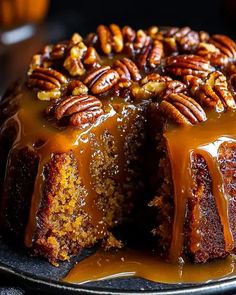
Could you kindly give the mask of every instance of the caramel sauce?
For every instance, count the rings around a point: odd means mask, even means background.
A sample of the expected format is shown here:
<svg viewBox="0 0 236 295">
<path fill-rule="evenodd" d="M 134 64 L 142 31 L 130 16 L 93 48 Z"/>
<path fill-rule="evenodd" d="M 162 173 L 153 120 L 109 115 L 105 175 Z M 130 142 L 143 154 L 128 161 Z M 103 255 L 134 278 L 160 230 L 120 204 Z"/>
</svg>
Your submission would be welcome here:
<svg viewBox="0 0 236 295">
<path fill-rule="evenodd" d="M 179 263 L 179 257 L 181 257 L 183 244 L 183 231 L 186 209 L 186 201 L 192 194 L 191 158 L 193 153 L 202 155 L 207 163 L 213 184 L 212 191 L 215 199 L 225 238 L 225 248 L 228 252 L 234 246 L 234 242 L 228 219 L 228 197 L 225 193 L 221 173 L 219 169 L 217 159 L 219 146 L 224 142 L 236 142 L 236 113 L 232 111 L 220 114 L 213 112 L 207 113 L 208 120 L 195 126 L 179 127 L 168 125 L 164 133 L 170 159 L 174 189 L 174 197 L 175 207 L 172 238 L 169 257 L 172 263 L 162 260 L 157 254 L 151 251 L 126 249 L 115 252 L 105 252 L 101 250 L 76 265 L 63 280 L 72 283 L 79 283 L 101 279 L 125 276 L 136 276 L 163 283 L 195 282 L 203 282 L 228 276 L 235 275 L 235 261 L 233 255 L 223 260 L 218 260 L 202 265 L 194 265 L 186 263 Z M 44 178 L 43 171 L 44 167 L 54 153 L 66 152 L 72 150 L 78 159 L 79 171 L 89 197 L 84 200 L 84 210 L 88 212 L 91 217 L 92 224 L 97 227 L 98 233 L 102 238 L 105 233 L 105 229 L 103 221 L 103 213 L 96 205 L 97 194 L 93 184 L 93 177 L 87 168 L 92 160 L 92 138 L 95 137 L 98 144 L 98 149 L 102 148 L 101 134 L 105 129 L 117 139 L 117 149 L 119 170 L 116 176 L 121 182 L 126 176 L 124 169 L 124 134 L 131 128 L 132 120 L 126 121 L 127 116 L 137 115 L 138 109 L 132 105 L 115 98 L 103 102 L 107 112 L 92 126 L 84 129 L 68 128 L 59 128 L 48 122 L 41 114 L 47 105 L 47 101 L 43 103 L 35 98 L 31 91 L 24 89 L 21 95 L 19 110 L 5 122 L 3 129 L 14 122 L 18 127 L 18 133 L 12 149 L 28 146 L 39 154 L 39 164 L 25 236 L 25 245 L 29 247 L 32 245 L 36 223 L 37 212 L 40 204 Z M 196 222 L 196 229 L 193 235 L 192 248 L 196 252 L 201 241 L 201 236 L 197 229 L 197 219 Z M 195 216 L 200 216 L 199 206 L 195 206 Z M 34 145 L 39 139 L 43 142 L 40 146 Z"/>
<path fill-rule="evenodd" d="M 31 91 L 24 89 L 20 97 L 18 97 L 20 105 L 18 111 L 4 123 L 3 129 L 12 124 L 17 125 L 18 134 L 14 143 L 11 149 L 18 149 L 22 147 L 27 147 L 35 151 L 39 157 L 39 161 L 38 170 L 33 193 L 28 221 L 25 233 L 25 245 L 31 248 L 36 227 L 37 215 L 41 200 L 44 180 L 44 168 L 54 153 L 61 153 L 71 151 L 77 157 L 79 175 L 86 190 L 87 194 L 82 205 L 84 210 L 88 213 L 91 219 L 91 224 L 96 227 L 98 238 L 102 238 L 106 233 L 107 226 L 104 222 L 104 213 L 98 207 L 96 203 L 98 196 L 95 185 L 94 177 L 89 169 L 95 149 L 102 150 L 104 149 L 102 138 L 103 131 L 107 131 L 116 139 L 117 161 L 119 169 L 114 177 L 119 183 L 123 183 L 127 176 L 127 172 L 124 168 L 124 156 L 125 134 L 129 131 L 132 126 L 132 119 L 138 116 L 142 109 L 129 104 L 118 98 L 104 99 L 103 104 L 106 109 L 106 114 L 100 117 L 95 124 L 81 129 L 69 127 L 60 128 L 47 121 L 43 114 L 44 109 L 47 107 L 48 102 L 43 102 L 38 100 Z M 93 141 L 96 141 L 97 147 L 93 146 Z M 38 146 L 37 143 L 39 140 L 43 143 Z"/>
<path fill-rule="evenodd" d="M 231 277 L 236 275 L 235 257 L 230 256 L 223 260 L 216 260 L 212 262 L 201 265 L 197 264 L 183 263 L 184 264 L 170 263 L 166 262 L 157 256 L 159 255 L 151 251 L 126 249 L 115 252 L 107 252 L 99 250 L 94 254 L 76 264 L 72 270 L 61 280 L 70 283 L 79 284 L 91 281 L 121 277 L 139 277 L 156 282 L 165 283 L 196 283 L 205 282 L 225 277 Z"/>
<path fill-rule="evenodd" d="M 213 112 L 209 112 L 207 121 L 195 126 L 187 126 L 179 128 L 169 126 L 164 135 L 166 139 L 168 151 L 170 158 L 174 188 L 174 200 L 175 208 L 173 226 L 172 240 L 170 248 L 170 261 L 177 261 L 181 255 L 183 244 L 183 231 L 186 209 L 186 202 L 188 198 L 192 196 L 191 156 L 193 152 L 203 156 L 207 163 L 213 185 L 212 192 L 215 199 L 217 208 L 223 228 L 225 243 L 225 250 L 230 251 L 234 245 L 234 242 L 228 219 L 228 197 L 225 193 L 221 173 L 218 166 L 217 159 L 219 146 L 224 142 L 236 142 L 236 113 L 232 111 L 228 111 L 220 114 Z M 195 236 L 196 240 L 194 246 L 196 251 L 201 239 L 200 235 L 196 231 Z M 198 211 L 196 214 L 200 214 Z"/>
</svg>

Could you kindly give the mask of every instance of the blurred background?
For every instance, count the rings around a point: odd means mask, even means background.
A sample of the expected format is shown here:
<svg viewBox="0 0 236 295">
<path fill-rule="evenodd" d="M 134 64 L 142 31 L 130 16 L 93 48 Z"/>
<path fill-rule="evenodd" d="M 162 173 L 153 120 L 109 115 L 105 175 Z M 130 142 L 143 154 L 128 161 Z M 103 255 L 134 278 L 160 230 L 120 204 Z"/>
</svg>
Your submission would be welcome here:
<svg viewBox="0 0 236 295">
<path fill-rule="evenodd" d="M 0 0 L 0 97 L 8 85 L 18 78 L 24 75 L 31 57 L 33 53 L 38 51 L 45 43 L 52 42 L 69 37 L 73 32 L 77 31 L 83 35 L 94 30 L 99 23 L 107 24 L 114 22 L 122 26 L 128 24 L 136 28 L 145 28 L 151 25 L 180 26 L 184 26 L 188 25 L 197 30 L 206 30 L 212 33 L 224 33 L 236 39 L 236 0 L 205 0 L 191 1 L 187 0 L 169 1 L 147 0 L 143 1 L 113 0 L 99 0 L 95 1 L 89 0 L 83 1 L 72 0 Z"/>
</svg>

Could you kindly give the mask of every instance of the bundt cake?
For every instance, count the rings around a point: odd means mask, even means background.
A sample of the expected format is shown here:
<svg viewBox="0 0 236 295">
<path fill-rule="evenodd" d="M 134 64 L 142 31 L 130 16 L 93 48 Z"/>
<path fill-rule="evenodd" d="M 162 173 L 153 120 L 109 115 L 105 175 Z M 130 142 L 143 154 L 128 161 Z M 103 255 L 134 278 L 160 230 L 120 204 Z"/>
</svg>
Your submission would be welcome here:
<svg viewBox="0 0 236 295">
<path fill-rule="evenodd" d="M 205 32 L 196 32 L 189 28 L 160 28 L 153 26 L 146 30 L 135 30 L 128 26 L 121 28 L 115 24 L 98 26 L 96 33 L 91 33 L 84 40 L 77 32 L 69 40 L 44 47 L 42 51 L 33 56 L 26 78 L 7 91 L 0 106 L 1 133 L 0 139 L 1 199 L 1 231 L 5 237 L 29 247 L 34 254 L 46 257 L 52 263 L 69 259 L 71 255 L 100 241 L 105 248 L 122 247 L 122 240 L 115 238 L 113 230 L 119 225 L 142 215 L 132 213 L 137 209 L 153 217 L 145 220 L 145 226 L 154 237 L 156 247 L 162 255 L 171 261 L 177 261 L 181 258 L 196 262 L 205 262 L 211 259 L 223 257 L 236 252 L 236 43 L 225 35 L 209 35 Z"/>
</svg>

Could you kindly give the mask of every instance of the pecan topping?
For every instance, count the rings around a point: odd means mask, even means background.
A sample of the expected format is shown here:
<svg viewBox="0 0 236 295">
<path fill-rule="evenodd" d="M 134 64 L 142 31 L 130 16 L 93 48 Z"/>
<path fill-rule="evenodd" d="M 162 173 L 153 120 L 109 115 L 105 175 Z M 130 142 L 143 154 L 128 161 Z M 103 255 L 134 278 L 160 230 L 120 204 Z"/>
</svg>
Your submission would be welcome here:
<svg viewBox="0 0 236 295">
<path fill-rule="evenodd" d="M 169 119 L 175 123 L 182 125 L 194 125 L 198 123 L 206 120 L 206 115 L 204 111 L 200 105 L 193 99 L 181 93 L 177 94 L 172 93 L 164 100 L 160 103 L 160 107 L 159 108 L 161 112 L 162 113 Z"/>
<path fill-rule="evenodd" d="M 85 77 L 84 82 L 89 88 L 90 90 L 93 94 L 100 94 L 109 90 L 118 82 L 119 76 L 118 72 L 115 70 L 110 68 L 110 66 L 102 66 L 102 67 L 94 69 Z"/>
<path fill-rule="evenodd" d="M 207 76 L 210 71 L 211 73 L 214 69 L 207 60 L 199 56 L 193 55 L 181 55 L 177 56 L 172 56 L 167 58 L 166 61 L 166 66 L 165 68 L 167 72 L 171 73 L 176 76 L 178 76 L 193 75 L 198 77 L 203 78 Z"/>
<path fill-rule="evenodd" d="M 149 68 L 154 68 L 158 65 L 160 64 L 161 59 L 163 55 L 163 43 L 158 40 L 154 40 L 153 43 L 151 43 L 147 45 L 142 48 L 137 60 L 137 63 L 140 68 L 151 67 Z"/>
<path fill-rule="evenodd" d="M 129 80 L 137 81 L 141 79 L 141 76 L 139 70 L 134 62 L 127 58 L 124 58 L 120 60 L 116 60 L 113 65 L 114 69 L 117 71 L 121 78 Z"/>
<path fill-rule="evenodd" d="M 200 87 L 196 94 L 196 96 L 199 100 L 202 105 L 205 105 L 212 108 L 216 108 L 217 112 L 223 111 L 227 108 L 236 108 L 236 105 L 233 97 L 231 93 L 228 89 L 228 84 L 226 78 L 221 72 L 217 71 L 213 72 L 208 77 L 204 84 Z"/>
<path fill-rule="evenodd" d="M 210 38 L 209 42 L 219 49 L 220 52 L 226 56 L 231 59 L 235 59 L 236 57 L 236 44 L 233 40 L 228 37 L 224 35 L 214 35 Z"/>
<path fill-rule="evenodd" d="M 32 88 L 36 88 L 40 90 L 46 90 L 46 91 L 58 89 L 60 88 L 62 84 L 66 83 L 67 81 L 66 77 L 56 70 L 45 68 L 40 67 L 33 70 L 32 74 L 29 75 L 28 82 L 27 81 L 28 86 Z"/>
<path fill-rule="evenodd" d="M 104 113 L 102 109 L 102 104 L 100 100 L 93 96 L 89 95 L 79 95 L 77 96 L 70 96 L 64 100 L 62 100 L 59 104 L 54 107 L 54 113 L 57 120 L 61 120 L 63 118 L 69 118 L 70 125 L 76 126 L 80 126 L 89 123 L 93 123 L 100 116 Z"/>
<path fill-rule="evenodd" d="M 199 43 L 199 35 L 196 31 L 192 31 L 190 27 L 176 28 L 174 27 L 170 29 L 163 35 L 165 36 L 164 40 L 169 46 L 172 51 L 190 52 L 194 50 L 197 46 Z"/>
<path fill-rule="evenodd" d="M 122 51 L 123 49 L 123 36 L 120 27 L 114 24 L 110 24 L 109 28 L 103 25 L 98 26 L 97 31 L 98 38 L 100 42 L 101 50 L 106 54 L 110 54 L 114 49 L 114 52 L 118 53 Z"/>
<path fill-rule="evenodd" d="M 69 54 L 65 60 L 63 65 L 67 70 L 70 74 L 72 76 L 80 76 L 84 74 L 85 72 L 84 66 L 82 62 L 82 60 L 87 50 L 87 48 L 83 42 L 79 42 L 79 43 L 75 45 L 70 49 L 70 53 Z"/>
</svg>

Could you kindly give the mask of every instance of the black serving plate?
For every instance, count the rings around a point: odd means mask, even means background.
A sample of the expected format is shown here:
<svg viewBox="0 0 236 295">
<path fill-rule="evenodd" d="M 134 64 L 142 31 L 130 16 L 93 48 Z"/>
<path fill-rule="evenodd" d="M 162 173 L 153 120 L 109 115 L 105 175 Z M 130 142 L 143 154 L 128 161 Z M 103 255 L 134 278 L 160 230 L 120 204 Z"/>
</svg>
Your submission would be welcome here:
<svg viewBox="0 0 236 295">
<path fill-rule="evenodd" d="M 104 295 L 111 294 L 164 294 L 168 295 L 175 294 L 236 294 L 236 279 L 225 279 L 203 284 L 162 284 L 153 282 L 139 278 L 119 278 L 107 280 L 91 282 L 83 284 L 77 285 L 61 282 L 60 279 L 65 276 L 75 262 L 83 259 L 95 250 L 88 250 L 84 251 L 78 256 L 73 258 L 71 262 L 63 263 L 58 267 L 54 267 L 44 260 L 36 257 L 32 257 L 23 249 L 14 249 L 6 244 L 0 237 L 0 274 L 1 282 L 7 283 L 12 287 L 19 287 L 34 294 L 38 291 L 42 294 L 48 293 L 53 294 L 100 294 Z"/>
</svg>

